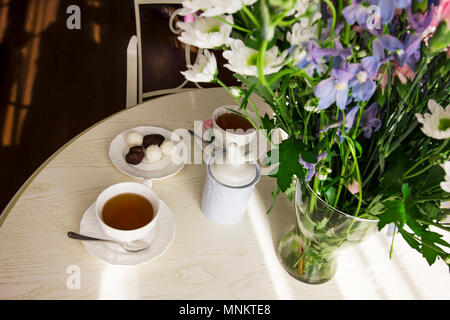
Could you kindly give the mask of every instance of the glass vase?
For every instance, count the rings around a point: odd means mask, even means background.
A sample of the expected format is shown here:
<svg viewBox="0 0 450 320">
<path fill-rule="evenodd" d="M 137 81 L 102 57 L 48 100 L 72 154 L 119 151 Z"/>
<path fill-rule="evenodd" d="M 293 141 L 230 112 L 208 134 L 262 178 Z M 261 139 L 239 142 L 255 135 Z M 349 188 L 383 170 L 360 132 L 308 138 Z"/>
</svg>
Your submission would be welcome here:
<svg viewBox="0 0 450 320">
<path fill-rule="evenodd" d="M 280 241 L 278 249 L 278 259 L 289 274 L 298 280 L 310 284 L 319 284 L 330 280 L 336 272 L 337 265 L 336 260 L 337 254 L 343 247 L 361 242 L 366 236 L 377 230 L 378 220 L 371 220 L 355 217 L 340 211 L 329 205 L 316 194 L 308 184 L 297 181 L 294 204 L 297 223 L 295 227 L 283 235 Z"/>
</svg>

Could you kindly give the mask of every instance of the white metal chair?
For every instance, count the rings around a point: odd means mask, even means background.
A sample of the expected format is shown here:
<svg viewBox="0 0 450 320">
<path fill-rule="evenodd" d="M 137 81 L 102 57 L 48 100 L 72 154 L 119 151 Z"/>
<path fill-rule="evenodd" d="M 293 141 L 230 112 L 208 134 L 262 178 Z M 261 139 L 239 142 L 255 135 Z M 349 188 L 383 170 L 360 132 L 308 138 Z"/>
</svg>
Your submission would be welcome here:
<svg viewBox="0 0 450 320">
<path fill-rule="evenodd" d="M 136 28 L 136 35 L 132 36 L 129 42 L 127 50 L 127 89 L 126 106 L 127 108 L 142 102 L 144 98 L 149 98 L 154 96 L 168 94 L 185 91 L 195 90 L 196 88 L 184 88 L 189 81 L 186 80 L 176 87 L 167 89 L 158 90 L 147 92 L 143 92 L 143 77 L 142 54 L 141 22 L 140 13 L 140 6 L 148 4 L 181 4 L 181 0 L 134 0 Z M 173 22 L 180 9 L 179 9 L 172 13 L 169 22 L 169 26 L 171 31 L 176 34 L 180 33 L 182 30 L 176 30 L 173 26 Z M 190 45 L 185 45 L 185 52 L 186 64 L 191 64 Z M 195 84 L 197 88 L 202 88 L 201 86 L 196 83 Z M 201 53 L 201 49 L 199 49 L 199 53 Z"/>
</svg>

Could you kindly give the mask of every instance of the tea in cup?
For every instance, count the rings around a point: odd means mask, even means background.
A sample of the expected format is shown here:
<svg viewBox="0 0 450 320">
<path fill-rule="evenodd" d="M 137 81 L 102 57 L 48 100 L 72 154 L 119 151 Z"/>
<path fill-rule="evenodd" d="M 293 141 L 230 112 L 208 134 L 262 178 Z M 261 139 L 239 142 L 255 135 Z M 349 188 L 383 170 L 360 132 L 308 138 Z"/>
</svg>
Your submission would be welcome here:
<svg viewBox="0 0 450 320">
<path fill-rule="evenodd" d="M 104 190 L 98 197 L 95 204 L 95 211 L 97 219 L 101 227 L 105 234 L 114 239 L 121 242 L 130 242 L 134 240 L 142 239 L 150 235 L 153 237 L 156 233 L 156 227 L 160 209 L 160 200 L 156 193 L 146 185 L 140 183 L 130 182 L 126 182 L 113 185 Z"/>
</svg>

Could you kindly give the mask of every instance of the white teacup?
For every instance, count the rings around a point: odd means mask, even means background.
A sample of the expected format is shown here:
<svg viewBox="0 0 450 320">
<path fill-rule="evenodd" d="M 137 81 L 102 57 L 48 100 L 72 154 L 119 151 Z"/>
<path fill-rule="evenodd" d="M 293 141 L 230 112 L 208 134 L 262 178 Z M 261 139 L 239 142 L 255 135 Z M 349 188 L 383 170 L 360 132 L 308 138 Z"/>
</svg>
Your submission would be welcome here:
<svg viewBox="0 0 450 320">
<path fill-rule="evenodd" d="M 150 235 L 152 240 L 157 231 L 156 227 L 160 209 L 160 199 L 154 191 L 144 184 L 133 182 L 125 182 L 113 185 L 105 189 L 98 197 L 95 204 L 95 211 L 97 219 L 101 227 L 105 234 L 114 239 L 121 242 L 129 242 L 147 237 Z M 150 202 L 153 208 L 153 219 L 147 224 L 139 228 L 131 230 L 122 230 L 111 227 L 104 222 L 102 214 L 103 208 L 106 202 L 110 199 L 120 194 L 124 194 L 126 193 L 133 193 L 144 197 Z"/>
<path fill-rule="evenodd" d="M 230 130 L 224 130 L 218 125 L 216 121 L 218 117 L 226 113 L 233 113 L 229 110 L 235 110 L 239 112 L 242 112 L 238 106 L 229 105 L 225 105 L 218 108 L 214 111 L 212 116 L 214 136 L 217 143 L 222 145 L 224 148 L 230 144 L 235 143 L 238 147 L 242 147 L 248 145 L 254 140 L 257 135 L 257 130 L 253 128 L 246 131 L 241 130 L 241 132 Z M 247 111 L 249 116 L 256 125 L 259 125 L 258 117 L 253 112 Z"/>
</svg>

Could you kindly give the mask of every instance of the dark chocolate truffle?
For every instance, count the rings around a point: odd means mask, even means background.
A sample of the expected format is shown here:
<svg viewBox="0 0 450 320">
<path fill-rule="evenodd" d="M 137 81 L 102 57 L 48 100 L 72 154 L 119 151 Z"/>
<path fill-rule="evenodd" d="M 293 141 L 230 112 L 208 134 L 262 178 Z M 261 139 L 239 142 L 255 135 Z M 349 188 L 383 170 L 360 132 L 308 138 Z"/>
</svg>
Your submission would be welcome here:
<svg viewBox="0 0 450 320">
<path fill-rule="evenodd" d="M 130 148 L 129 151 L 130 152 L 138 152 L 145 153 L 145 150 L 143 146 L 134 146 Z"/>
<path fill-rule="evenodd" d="M 134 151 L 130 151 L 126 156 L 125 158 L 127 163 L 135 165 L 139 164 L 143 159 L 145 155 L 144 152 Z"/>
<path fill-rule="evenodd" d="M 143 144 L 144 148 L 146 148 L 151 145 L 156 145 L 161 146 L 161 145 L 165 139 L 164 136 L 163 136 L 159 134 L 152 134 L 144 136 L 143 140 Z"/>
</svg>

